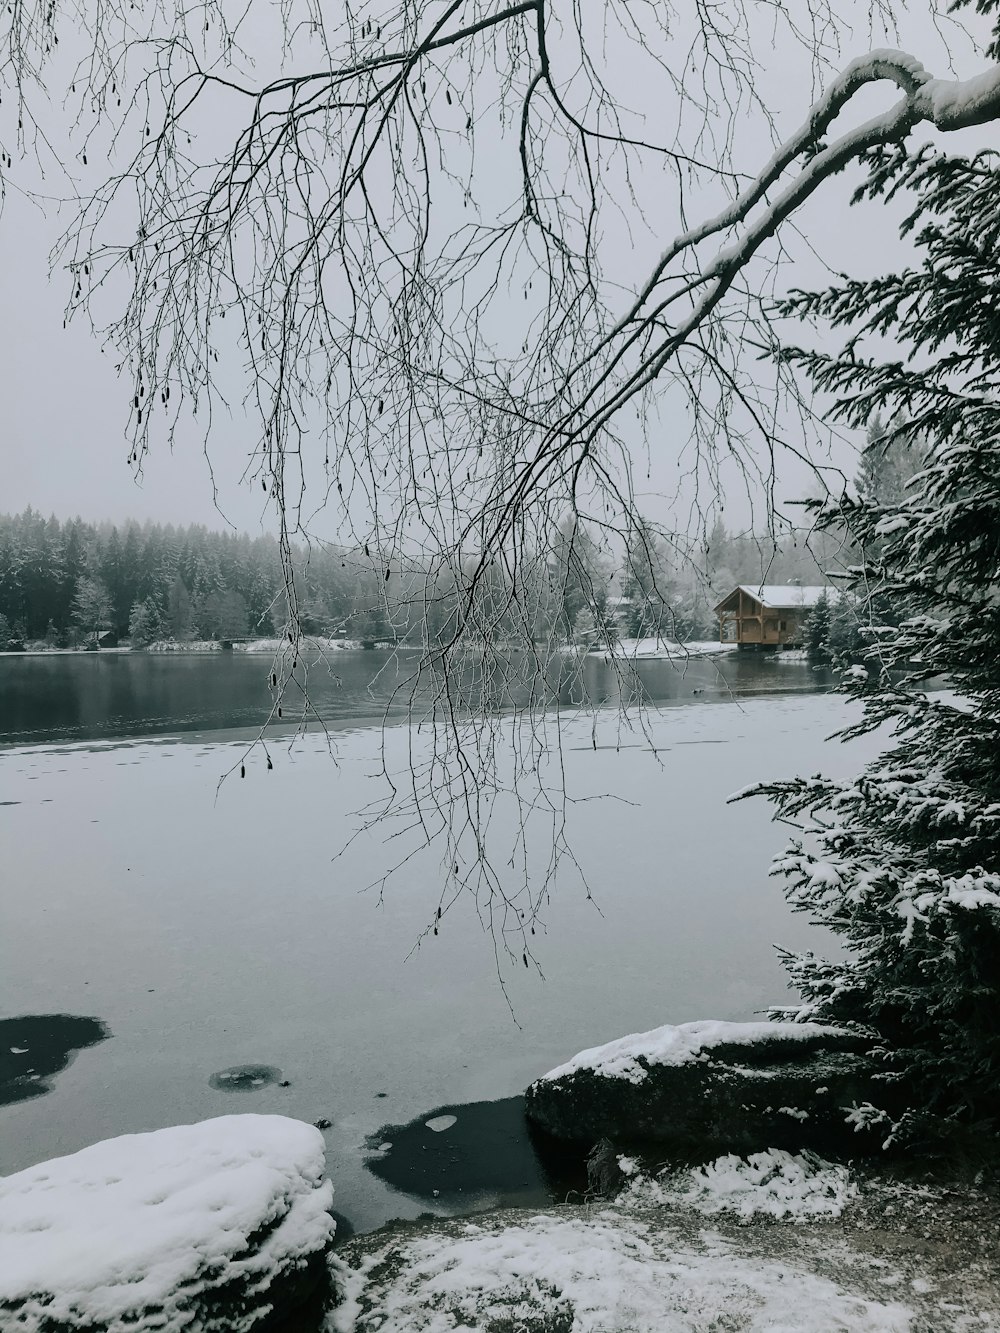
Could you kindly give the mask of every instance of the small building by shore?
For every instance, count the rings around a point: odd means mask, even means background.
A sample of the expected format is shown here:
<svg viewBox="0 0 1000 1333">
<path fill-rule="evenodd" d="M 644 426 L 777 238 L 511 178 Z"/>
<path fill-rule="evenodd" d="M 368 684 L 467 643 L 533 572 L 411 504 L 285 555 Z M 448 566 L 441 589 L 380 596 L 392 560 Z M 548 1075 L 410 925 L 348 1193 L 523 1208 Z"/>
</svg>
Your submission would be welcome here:
<svg viewBox="0 0 1000 1333">
<path fill-rule="evenodd" d="M 719 618 L 721 643 L 736 643 L 741 648 L 801 647 L 804 640 L 805 623 L 811 611 L 825 594 L 830 601 L 835 599 L 837 590 L 827 585 L 740 585 L 719 602 L 714 609 Z"/>
</svg>

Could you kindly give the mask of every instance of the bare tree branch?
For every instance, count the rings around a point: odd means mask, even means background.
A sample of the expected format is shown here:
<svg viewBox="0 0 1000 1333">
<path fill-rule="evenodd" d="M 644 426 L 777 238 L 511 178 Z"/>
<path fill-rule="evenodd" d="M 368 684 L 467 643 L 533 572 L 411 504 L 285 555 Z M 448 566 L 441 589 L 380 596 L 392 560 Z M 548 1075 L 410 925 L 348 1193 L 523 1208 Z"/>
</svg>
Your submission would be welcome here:
<svg viewBox="0 0 1000 1333">
<path fill-rule="evenodd" d="M 107 178 L 85 191 L 57 254 L 72 280 L 66 318 L 84 314 L 114 347 L 131 388 L 132 466 L 200 419 L 209 441 L 213 414 L 231 410 L 255 425 L 246 475 L 279 517 L 289 625 L 277 692 L 305 690 L 294 544 L 322 525 L 361 547 L 385 591 L 413 559 L 460 593 L 461 614 L 429 648 L 403 687 L 432 735 L 431 750 L 389 800 L 406 827 L 444 838 L 451 885 L 473 887 L 489 921 L 495 906 L 527 959 L 530 930 L 565 842 L 564 792 L 543 774 L 543 756 L 558 751 L 559 708 L 574 668 L 542 616 L 568 517 L 565 569 L 588 582 L 588 561 L 644 532 L 631 469 L 644 424 L 671 392 L 690 409 L 696 489 L 728 452 L 760 491 L 772 496 L 778 443 L 809 458 L 803 439 L 779 440 L 779 402 L 799 394 L 789 366 L 775 357 L 768 377 L 744 355 L 778 347 L 769 296 L 788 232 L 806 202 L 844 169 L 926 125 L 948 132 L 1000 119 L 1000 67 L 966 81 L 934 79 L 906 53 L 880 49 L 849 62 L 756 171 L 734 158 L 741 115 L 776 129 L 761 93 L 751 31 L 763 13 L 809 61 L 814 81 L 838 60 L 845 27 L 824 0 L 794 17 L 770 0 L 677 8 L 628 4 L 398 0 L 378 15 L 287 2 L 280 15 L 283 68 L 257 79 L 253 59 L 268 42 L 252 4 L 231 14 L 215 0 L 179 11 L 12 0 L 0 77 L 13 94 L 21 147 L 56 154 L 55 138 L 39 131 L 33 92 L 53 77 L 59 33 L 76 28 L 66 140 L 80 165 L 107 156 Z M 512 889 L 485 854 L 486 803 L 503 790 L 552 821 L 553 862 L 535 882 L 522 855 L 520 889 Z M 668 183 L 676 237 L 647 264 L 625 262 L 623 237 L 668 231 L 647 184 L 652 170 Z M 658 123 L 676 119 L 658 138 L 646 107 L 630 108 L 612 76 L 624 50 L 657 82 Z M 901 95 L 882 115 L 845 125 L 861 92 L 884 83 Z M 704 221 L 685 222 L 690 206 L 717 200 Z M 501 782 L 497 746 L 518 757 Z M 615 661 L 627 694 L 628 663 Z M 596 550 L 580 559 L 584 532 Z"/>
</svg>

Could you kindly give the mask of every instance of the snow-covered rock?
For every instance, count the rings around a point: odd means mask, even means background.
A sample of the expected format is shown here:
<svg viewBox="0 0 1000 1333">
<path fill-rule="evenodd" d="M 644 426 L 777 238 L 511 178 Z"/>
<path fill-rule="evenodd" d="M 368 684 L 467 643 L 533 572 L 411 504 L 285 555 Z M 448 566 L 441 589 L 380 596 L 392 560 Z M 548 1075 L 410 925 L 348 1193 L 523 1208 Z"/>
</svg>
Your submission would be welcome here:
<svg viewBox="0 0 1000 1333">
<path fill-rule="evenodd" d="M 314 1127 L 279 1115 L 231 1115 L 199 1123 L 111 1139 L 0 1180 L 0 1329 L 17 1328 L 20 1333 L 63 1333 L 70 1330 L 116 1333 L 189 1329 L 204 1333 L 258 1333 L 299 1326 L 296 1317 L 313 1302 L 319 1311 L 327 1286 L 325 1254 L 333 1234 L 332 1185 L 324 1180 L 324 1138 Z"/>
<path fill-rule="evenodd" d="M 558 1138 L 592 1143 L 605 1136 L 616 1141 L 657 1141 L 696 1150 L 733 1150 L 751 1152 L 769 1148 L 828 1147 L 853 1137 L 854 1125 L 846 1121 L 851 1107 L 872 1097 L 871 1067 L 864 1055 L 864 1041 L 839 1029 L 810 1024 L 772 1023 L 733 1023 L 709 1020 L 638 1033 L 581 1053 L 534 1082 L 525 1094 L 528 1118 Z"/>
</svg>

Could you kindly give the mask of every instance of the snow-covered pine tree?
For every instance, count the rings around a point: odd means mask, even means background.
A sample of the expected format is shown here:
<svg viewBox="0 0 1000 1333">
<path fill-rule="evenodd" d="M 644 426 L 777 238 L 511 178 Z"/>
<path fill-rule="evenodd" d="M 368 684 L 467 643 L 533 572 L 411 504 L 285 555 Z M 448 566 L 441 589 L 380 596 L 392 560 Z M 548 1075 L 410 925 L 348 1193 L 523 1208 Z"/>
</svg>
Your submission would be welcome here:
<svg viewBox="0 0 1000 1333">
<path fill-rule="evenodd" d="M 1000 306 L 1000 173 L 994 153 L 968 160 L 925 151 L 909 157 L 902 149 L 872 156 L 863 195 L 908 195 L 916 201 L 903 228 L 916 242 L 922 262 L 897 274 L 865 282 L 848 281 L 821 293 L 793 295 L 786 312 L 850 330 L 844 353 L 791 352 L 819 389 L 836 395 L 838 417 L 860 427 L 878 410 L 901 422 L 927 456 L 903 495 L 888 502 L 869 493 L 815 504 L 819 526 L 846 523 L 863 554 L 850 582 L 872 607 L 891 599 L 898 626 L 870 625 L 866 664 L 846 672 L 846 687 L 863 705 L 862 717 L 844 738 L 889 726 L 895 737 L 884 753 L 853 780 L 801 779 L 762 786 L 781 816 L 807 829 L 775 863 L 791 905 L 837 933 L 847 955 L 829 962 L 811 953 L 784 958 L 802 1003 L 782 1016 L 861 1026 L 872 1034 L 872 1047 L 884 1062 L 889 1139 L 925 1138 L 964 1125 L 1000 1129 Z M 908 357 L 890 362 L 860 357 L 857 343 L 868 332 L 895 338 Z M 926 692 L 931 677 L 950 685 L 949 692 Z"/>
<path fill-rule="evenodd" d="M 897 503 L 904 498 L 908 482 L 920 468 L 922 460 L 922 449 L 915 445 L 908 421 L 904 416 L 887 425 L 877 416 L 868 424 L 866 445 L 861 453 L 855 487 L 861 496 L 884 504 Z"/>
<path fill-rule="evenodd" d="M 830 660 L 830 650 L 829 645 L 831 610 L 828 596 L 824 591 L 806 618 L 804 629 L 804 645 L 810 662 L 816 665 L 826 665 Z"/>
</svg>

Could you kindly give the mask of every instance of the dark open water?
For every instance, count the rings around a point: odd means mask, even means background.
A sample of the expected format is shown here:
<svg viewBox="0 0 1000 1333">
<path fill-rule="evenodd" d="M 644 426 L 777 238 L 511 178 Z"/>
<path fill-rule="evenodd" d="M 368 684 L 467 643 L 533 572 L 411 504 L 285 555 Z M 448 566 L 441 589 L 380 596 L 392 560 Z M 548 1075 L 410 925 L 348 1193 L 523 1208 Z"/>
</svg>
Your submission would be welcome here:
<svg viewBox="0 0 1000 1333">
<path fill-rule="evenodd" d="M 0 744 L 27 744 L 173 734 L 260 726 L 268 717 L 271 703 L 268 685 L 271 656 L 238 652 L 144 654 L 104 652 L 94 653 L 0 654 Z M 626 692 L 665 705 L 829 688 L 830 674 L 773 655 L 729 653 L 709 658 L 638 661 Z M 314 653 L 308 676 L 309 701 L 328 724 L 379 718 L 387 708 L 396 719 L 406 716 L 407 682 L 416 667 L 416 653 L 335 651 L 322 660 Z M 599 705 L 619 702 L 623 684 L 612 666 L 600 656 L 588 655 L 581 664 L 562 664 L 561 703 L 569 706 L 586 700 Z M 285 717 L 295 718 L 295 697 L 288 695 Z"/>
</svg>

